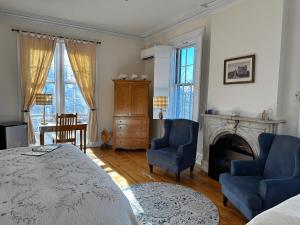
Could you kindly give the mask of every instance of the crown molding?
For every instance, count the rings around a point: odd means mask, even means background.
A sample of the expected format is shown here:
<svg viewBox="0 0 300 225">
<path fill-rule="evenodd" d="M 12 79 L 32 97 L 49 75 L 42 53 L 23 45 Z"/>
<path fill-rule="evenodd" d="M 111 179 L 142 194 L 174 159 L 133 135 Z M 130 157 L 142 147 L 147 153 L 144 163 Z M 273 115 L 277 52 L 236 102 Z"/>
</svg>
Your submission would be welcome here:
<svg viewBox="0 0 300 225">
<path fill-rule="evenodd" d="M 212 1 L 206 4 L 205 4 L 182 17 L 180 17 L 172 21 L 169 21 L 165 23 L 162 23 L 148 31 L 141 34 L 141 37 L 148 38 L 177 26 L 189 21 L 203 17 L 209 14 L 215 10 L 225 7 L 234 3 L 238 2 L 240 0 L 210 0 Z"/>
<path fill-rule="evenodd" d="M 127 38 L 143 40 L 144 38 L 138 35 L 113 31 L 99 27 L 73 21 L 64 19 L 59 19 L 54 17 L 42 16 L 31 14 L 13 10 L 0 8 L 0 15 L 8 17 L 12 17 L 26 20 L 32 23 L 34 23 L 49 24 L 58 26 L 71 28 L 76 29 L 83 30 L 100 33 L 110 35 Z"/>
<path fill-rule="evenodd" d="M 184 17 L 179 17 L 171 21 L 166 22 L 154 27 L 148 31 L 140 34 L 128 33 L 121 32 L 115 31 L 92 25 L 53 17 L 36 15 L 8 9 L 0 8 L 0 15 L 10 17 L 19 18 L 34 23 L 48 24 L 76 29 L 83 30 L 105 34 L 115 36 L 141 40 L 145 40 L 152 37 L 168 31 L 177 27 L 178 26 L 190 21 L 206 16 L 211 13 L 215 11 L 232 5 L 243 0 L 211 0 L 209 3 L 203 4 L 198 8 L 188 13 Z"/>
</svg>

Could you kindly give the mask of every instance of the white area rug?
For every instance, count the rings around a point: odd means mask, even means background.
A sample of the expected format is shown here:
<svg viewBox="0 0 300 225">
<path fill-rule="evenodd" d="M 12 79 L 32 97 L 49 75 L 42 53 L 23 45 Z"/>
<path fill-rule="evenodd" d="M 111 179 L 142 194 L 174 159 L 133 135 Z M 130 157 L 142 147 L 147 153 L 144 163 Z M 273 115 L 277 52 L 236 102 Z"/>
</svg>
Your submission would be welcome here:
<svg viewBox="0 0 300 225">
<path fill-rule="evenodd" d="M 214 203 L 202 194 L 184 186 L 166 183 L 155 182 L 153 183 L 144 183 L 130 186 L 123 191 L 129 201 L 138 220 L 141 225 L 194 225 L 198 224 L 205 225 L 219 225 L 219 215 L 218 210 Z"/>
</svg>

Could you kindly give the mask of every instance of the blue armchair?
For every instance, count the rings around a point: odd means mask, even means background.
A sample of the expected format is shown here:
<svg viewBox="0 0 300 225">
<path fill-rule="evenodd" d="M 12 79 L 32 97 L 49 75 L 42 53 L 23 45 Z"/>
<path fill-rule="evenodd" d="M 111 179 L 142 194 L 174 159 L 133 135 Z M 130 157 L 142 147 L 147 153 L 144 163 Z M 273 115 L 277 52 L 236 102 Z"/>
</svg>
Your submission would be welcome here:
<svg viewBox="0 0 300 225">
<path fill-rule="evenodd" d="M 180 172 L 190 167 L 192 173 L 196 160 L 197 146 L 198 132 L 199 124 L 193 121 L 184 119 L 176 119 L 174 120 L 164 120 L 164 125 L 165 133 L 163 137 L 159 139 L 153 139 L 151 145 L 151 149 L 147 151 L 147 157 L 150 170 L 151 174 L 153 171 L 153 166 L 157 166 L 168 170 L 172 172 L 176 173 L 178 183 L 180 180 Z"/>
<path fill-rule="evenodd" d="M 220 182 L 222 186 L 222 192 L 224 196 L 223 202 L 226 207 L 227 198 L 250 220 L 259 213 L 268 209 L 291 197 L 300 193 L 300 139 L 295 137 L 283 135 L 276 135 L 264 133 L 259 136 L 260 154 L 258 158 L 252 161 L 231 161 L 231 174 L 220 174 Z"/>
</svg>

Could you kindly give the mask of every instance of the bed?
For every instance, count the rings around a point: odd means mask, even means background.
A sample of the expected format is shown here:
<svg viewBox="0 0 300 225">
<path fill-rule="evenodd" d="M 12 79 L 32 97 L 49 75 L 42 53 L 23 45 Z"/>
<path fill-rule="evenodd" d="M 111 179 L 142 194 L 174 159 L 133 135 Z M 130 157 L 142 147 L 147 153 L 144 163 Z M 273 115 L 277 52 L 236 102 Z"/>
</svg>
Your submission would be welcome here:
<svg viewBox="0 0 300 225">
<path fill-rule="evenodd" d="M 247 225 L 299 225 L 300 223 L 300 215 L 299 211 L 300 207 L 300 195 L 298 195 L 294 197 L 289 199 L 274 207 L 260 214 L 250 221 Z"/>
<path fill-rule="evenodd" d="M 0 225 L 138 225 L 137 221 L 125 196 L 104 170 L 103 170 L 77 148 L 77 147 L 70 145 L 65 145 L 53 151 L 42 156 L 31 156 L 21 155 L 22 153 L 30 151 L 30 148 L 18 148 L 3 150 L 0 151 Z"/>
</svg>

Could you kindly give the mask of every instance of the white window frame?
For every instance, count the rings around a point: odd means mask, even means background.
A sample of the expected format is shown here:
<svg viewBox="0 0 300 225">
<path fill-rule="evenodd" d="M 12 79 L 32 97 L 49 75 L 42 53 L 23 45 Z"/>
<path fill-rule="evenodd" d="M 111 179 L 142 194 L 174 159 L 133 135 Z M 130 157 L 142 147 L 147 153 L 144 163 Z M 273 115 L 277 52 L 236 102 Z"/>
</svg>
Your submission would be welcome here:
<svg viewBox="0 0 300 225">
<path fill-rule="evenodd" d="M 199 121 L 200 119 L 200 85 L 202 65 L 202 53 L 203 45 L 202 47 L 204 33 L 205 31 L 205 27 L 203 27 L 193 31 L 185 33 L 171 40 L 169 43 L 174 48 L 173 55 L 173 62 L 171 62 L 171 67 L 172 67 L 176 69 L 172 69 L 173 73 L 171 76 L 172 77 L 176 76 L 175 72 L 177 73 L 176 63 L 176 49 L 190 46 L 191 45 L 195 45 L 195 49 L 194 80 L 194 86 L 193 109 L 193 115 L 192 117 L 194 121 Z M 173 92 L 171 85 L 170 86 L 170 98 L 172 98 Z M 169 80 L 174 83 L 174 79 L 175 78 Z M 174 67 L 174 63 L 175 63 L 175 67 Z"/>
<path fill-rule="evenodd" d="M 193 94 L 192 92 L 193 97 L 191 105 L 192 109 L 192 118 L 188 118 L 191 119 L 193 119 L 193 113 L 194 105 L 193 107 L 194 97 L 194 86 L 196 70 L 196 65 L 195 67 L 196 60 L 195 62 L 196 54 L 196 46 L 197 45 L 194 44 L 190 45 L 182 47 L 176 49 L 176 71 L 175 84 L 175 88 L 174 93 L 175 91 L 175 96 L 177 96 L 179 87 L 190 86 L 193 88 Z M 193 73 L 193 79 L 192 83 L 182 83 L 178 80 L 180 80 L 181 68 L 181 53 L 182 49 L 186 49 L 190 47 L 194 47 L 195 51 L 194 54 Z M 178 101 L 177 97 L 174 98 L 175 102 L 175 107 L 174 112 L 176 116 L 177 118 L 178 116 L 178 111 L 177 105 L 178 107 Z M 186 64 L 187 62 L 187 56 L 186 58 Z M 184 66 L 187 67 L 187 66 L 188 65 Z"/>
</svg>

